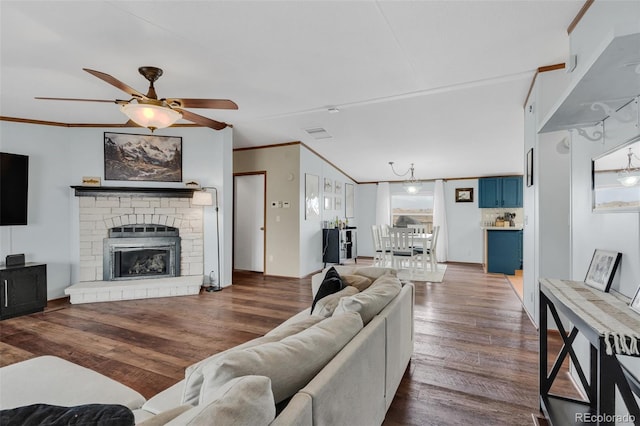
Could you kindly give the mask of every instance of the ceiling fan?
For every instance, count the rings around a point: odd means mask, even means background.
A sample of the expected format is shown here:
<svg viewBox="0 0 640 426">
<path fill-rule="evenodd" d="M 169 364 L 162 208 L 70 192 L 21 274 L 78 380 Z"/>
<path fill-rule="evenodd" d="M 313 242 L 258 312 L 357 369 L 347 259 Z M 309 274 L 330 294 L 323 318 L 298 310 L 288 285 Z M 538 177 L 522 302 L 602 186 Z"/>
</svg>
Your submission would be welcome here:
<svg viewBox="0 0 640 426">
<path fill-rule="evenodd" d="M 155 90 L 154 83 L 163 73 L 162 69 L 151 66 L 144 66 L 137 69 L 149 82 L 150 86 L 146 95 L 134 89 L 110 75 L 99 71 L 83 68 L 83 70 L 127 93 L 131 98 L 127 100 L 111 100 L 67 98 L 36 97 L 36 99 L 49 100 L 79 101 L 117 103 L 120 107 L 122 112 L 129 117 L 131 121 L 141 126 L 149 128 L 153 133 L 154 129 L 169 127 L 181 118 L 217 130 L 227 127 L 226 123 L 217 121 L 194 113 L 183 108 L 238 109 L 237 104 L 231 100 L 221 99 L 175 98 L 158 98 Z"/>
</svg>

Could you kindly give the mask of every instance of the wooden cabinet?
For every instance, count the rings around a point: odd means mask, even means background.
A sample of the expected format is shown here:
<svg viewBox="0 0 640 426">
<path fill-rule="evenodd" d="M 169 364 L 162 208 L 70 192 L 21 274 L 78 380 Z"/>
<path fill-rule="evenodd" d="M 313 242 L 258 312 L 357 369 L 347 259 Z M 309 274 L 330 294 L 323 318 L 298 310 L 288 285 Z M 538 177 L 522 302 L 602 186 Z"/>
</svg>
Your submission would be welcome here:
<svg viewBox="0 0 640 426">
<path fill-rule="evenodd" d="M 344 262 L 344 260 L 357 258 L 357 245 L 356 238 L 357 234 L 355 228 L 343 229 L 334 228 L 330 229 L 323 229 L 323 260 L 324 264 L 331 263 L 340 264 Z"/>
<path fill-rule="evenodd" d="M 503 273 L 509 275 L 514 275 L 516 270 L 522 269 L 523 248 L 522 245 L 523 230 L 487 230 L 487 272 L 494 273 Z"/>
<path fill-rule="evenodd" d="M 523 206 L 522 187 L 523 181 L 521 176 L 513 176 L 511 177 L 503 177 L 481 178 L 479 181 L 479 208 L 519 208 Z"/>
<path fill-rule="evenodd" d="M 32 313 L 42 311 L 47 303 L 46 264 L 26 263 L 25 265 L 10 267 L 4 267 L 0 268 L 0 282 L 1 286 L 0 297 L 0 319 L 5 319 L 13 317 Z"/>
</svg>

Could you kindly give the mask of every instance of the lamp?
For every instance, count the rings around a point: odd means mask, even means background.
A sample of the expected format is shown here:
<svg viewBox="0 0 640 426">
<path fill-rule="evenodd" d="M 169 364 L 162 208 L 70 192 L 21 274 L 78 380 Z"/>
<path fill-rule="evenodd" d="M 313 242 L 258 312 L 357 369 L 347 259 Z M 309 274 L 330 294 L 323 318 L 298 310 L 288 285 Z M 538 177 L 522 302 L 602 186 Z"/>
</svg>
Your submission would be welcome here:
<svg viewBox="0 0 640 426">
<path fill-rule="evenodd" d="M 202 187 L 201 189 L 193 192 L 192 200 L 192 204 L 195 205 L 209 206 L 213 205 L 213 194 L 206 189 L 213 189 L 215 192 L 215 201 L 216 223 L 217 254 L 217 286 L 210 285 L 206 290 L 210 292 L 213 291 L 218 291 L 222 290 L 220 279 L 220 248 L 219 225 L 219 217 L 218 194 L 217 188 L 213 187 Z M 209 276 L 211 282 L 211 272 Z"/>
<path fill-rule="evenodd" d="M 415 194 L 419 192 L 422 186 L 422 182 L 418 180 L 414 177 L 414 163 L 411 163 L 410 168 L 404 173 L 400 173 L 396 172 L 393 166 L 394 162 L 389 162 L 393 172 L 397 176 L 406 176 L 410 171 L 410 178 L 403 183 L 403 186 L 406 192 L 410 194 Z"/>
<path fill-rule="evenodd" d="M 121 111 L 131 120 L 141 126 L 148 128 L 153 132 L 154 130 L 169 127 L 182 117 L 181 113 L 168 107 L 164 101 L 157 101 L 157 103 L 128 103 L 121 106 Z"/>
<path fill-rule="evenodd" d="M 618 176 L 617 180 L 624 186 L 629 187 L 636 185 L 640 180 L 640 168 L 632 167 L 632 157 L 639 158 L 632 152 L 632 148 L 629 148 L 628 157 L 627 167 L 618 172 Z"/>
</svg>

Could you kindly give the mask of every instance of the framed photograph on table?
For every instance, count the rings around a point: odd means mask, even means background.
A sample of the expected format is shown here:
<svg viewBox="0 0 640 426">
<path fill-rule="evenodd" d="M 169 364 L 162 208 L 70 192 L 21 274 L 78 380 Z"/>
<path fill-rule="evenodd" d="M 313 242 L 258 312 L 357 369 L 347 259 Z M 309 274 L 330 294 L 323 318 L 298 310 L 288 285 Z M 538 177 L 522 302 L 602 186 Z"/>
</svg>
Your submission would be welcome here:
<svg viewBox="0 0 640 426">
<path fill-rule="evenodd" d="M 640 314 L 640 287 L 639 287 L 636 292 L 629 306 L 630 306 L 631 309 Z"/>
<path fill-rule="evenodd" d="M 596 249 L 594 253 L 584 282 L 588 285 L 604 292 L 608 292 L 621 259 L 621 253 Z"/>
</svg>

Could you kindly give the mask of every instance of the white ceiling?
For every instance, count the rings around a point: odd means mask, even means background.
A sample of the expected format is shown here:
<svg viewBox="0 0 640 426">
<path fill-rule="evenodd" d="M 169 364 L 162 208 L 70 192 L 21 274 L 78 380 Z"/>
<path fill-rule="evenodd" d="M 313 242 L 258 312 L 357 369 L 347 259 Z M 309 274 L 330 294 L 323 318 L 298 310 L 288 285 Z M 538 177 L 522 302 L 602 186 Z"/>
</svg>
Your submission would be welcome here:
<svg viewBox="0 0 640 426">
<path fill-rule="evenodd" d="M 235 148 L 301 141 L 358 181 L 397 180 L 388 167 L 389 160 L 405 171 L 413 161 L 418 179 L 448 178 L 523 173 L 523 104 L 536 68 L 566 61 L 569 40 L 566 29 L 585 1 L 278 1 L 0 1 L 0 7 L 0 112 L 2 116 L 70 123 L 124 123 L 126 119 L 115 104 L 34 100 L 34 96 L 105 99 L 126 98 L 124 93 L 81 70 L 85 67 L 106 72 L 145 94 L 148 85 L 136 68 L 149 64 L 165 70 L 155 87 L 160 97 L 228 98 L 240 105 L 237 111 L 198 109 L 192 111 L 233 125 Z M 303 129 L 322 127 L 334 137 L 315 141 Z M 341 112 L 329 114 L 327 108 L 337 106 Z"/>
</svg>

